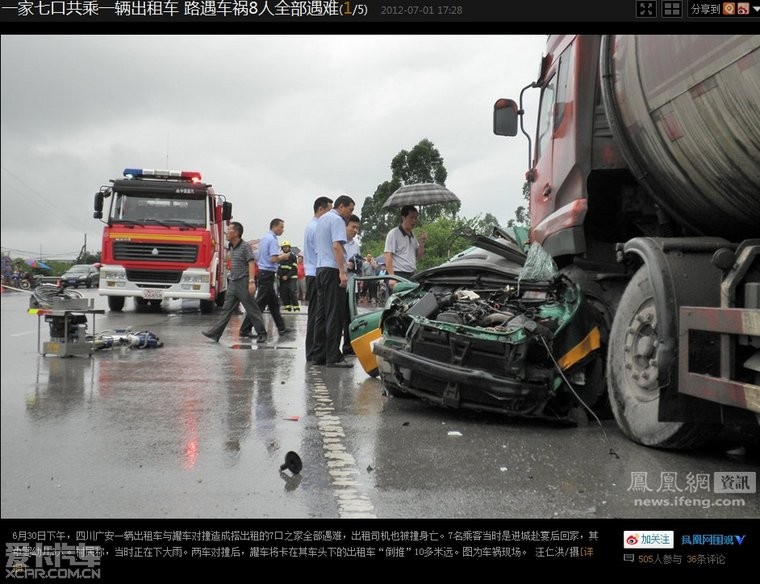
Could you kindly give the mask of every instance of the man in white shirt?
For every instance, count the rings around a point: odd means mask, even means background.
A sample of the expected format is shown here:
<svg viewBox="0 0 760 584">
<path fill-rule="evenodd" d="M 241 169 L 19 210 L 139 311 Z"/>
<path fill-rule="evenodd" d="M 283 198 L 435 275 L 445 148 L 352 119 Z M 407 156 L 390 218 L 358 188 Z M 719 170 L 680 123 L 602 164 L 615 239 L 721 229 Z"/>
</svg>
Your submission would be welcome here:
<svg viewBox="0 0 760 584">
<path fill-rule="evenodd" d="M 418 212 L 414 206 L 408 205 L 401 208 L 401 224 L 390 231 L 387 235 L 385 243 L 384 254 L 387 273 L 409 278 L 416 270 L 417 260 L 423 257 L 427 238 L 427 233 L 420 232 L 418 238 L 412 231 L 417 226 Z M 393 286 L 392 279 L 388 284 Z"/>
</svg>

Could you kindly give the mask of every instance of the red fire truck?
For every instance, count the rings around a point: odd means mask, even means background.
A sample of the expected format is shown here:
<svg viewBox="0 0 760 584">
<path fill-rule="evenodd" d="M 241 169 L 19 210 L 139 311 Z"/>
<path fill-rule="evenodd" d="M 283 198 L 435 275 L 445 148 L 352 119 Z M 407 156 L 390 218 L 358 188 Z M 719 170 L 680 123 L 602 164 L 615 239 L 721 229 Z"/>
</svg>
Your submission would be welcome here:
<svg viewBox="0 0 760 584">
<path fill-rule="evenodd" d="M 215 304 L 222 306 L 227 284 L 227 271 L 225 231 L 231 217 L 232 207 L 223 195 L 215 193 L 211 185 L 203 182 L 200 173 L 195 171 L 161 170 L 126 168 L 123 173 L 124 178 L 111 180 L 112 185 L 104 185 L 95 196 L 94 218 L 103 220 L 105 198 L 110 200 L 110 207 L 106 215 L 102 244 L 99 294 L 107 296 L 110 311 L 123 310 L 126 297 L 134 297 L 136 305 L 159 304 L 165 299 L 199 299 L 202 314 L 212 312 Z"/>
</svg>

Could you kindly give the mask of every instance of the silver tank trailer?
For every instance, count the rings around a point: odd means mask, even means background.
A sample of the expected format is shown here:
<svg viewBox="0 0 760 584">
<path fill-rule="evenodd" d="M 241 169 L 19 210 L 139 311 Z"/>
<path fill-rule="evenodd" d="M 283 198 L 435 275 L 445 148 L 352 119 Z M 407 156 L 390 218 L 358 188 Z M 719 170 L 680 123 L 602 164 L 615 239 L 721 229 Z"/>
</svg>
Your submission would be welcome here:
<svg viewBox="0 0 760 584">
<path fill-rule="evenodd" d="M 760 236 L 760 36 L 711 36 L 664 35 L 660 36 L 604 36 L 601 53 L 602 93 L 608 118 L 615 137 L 636 178 L 646 187 L 652 197 L 675 219 L 697 234 L 725 237 L 733 241 Z"/>
</svg>

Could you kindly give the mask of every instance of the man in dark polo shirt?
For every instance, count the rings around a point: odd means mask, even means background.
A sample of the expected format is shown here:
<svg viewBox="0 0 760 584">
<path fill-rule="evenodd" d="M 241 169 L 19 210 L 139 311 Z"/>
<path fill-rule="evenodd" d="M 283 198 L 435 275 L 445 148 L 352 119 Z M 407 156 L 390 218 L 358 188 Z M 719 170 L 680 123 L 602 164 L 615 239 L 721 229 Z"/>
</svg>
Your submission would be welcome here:
<svg viewBox="0 0 760 584">
<path fill-rule="evenodd" d="M 257 343 L 263 343 L 267 342 L 267 334 L 261 311 L 253 296 L 256 292 L 255 275 L 255 258 L 250 245 L 242 239 L 243 227 L 239 222 L 231 222 L 226 232 L 227 239 L 230 244 L 231 263 L 229 280 L 224 302 L 219 319 L 206 331 L 202 331 L 203 336 L 218 342 L 232 315 L 241 303 L 246 311 L 246 318 L 251 322 L 257 333 Z"/>
</svg>

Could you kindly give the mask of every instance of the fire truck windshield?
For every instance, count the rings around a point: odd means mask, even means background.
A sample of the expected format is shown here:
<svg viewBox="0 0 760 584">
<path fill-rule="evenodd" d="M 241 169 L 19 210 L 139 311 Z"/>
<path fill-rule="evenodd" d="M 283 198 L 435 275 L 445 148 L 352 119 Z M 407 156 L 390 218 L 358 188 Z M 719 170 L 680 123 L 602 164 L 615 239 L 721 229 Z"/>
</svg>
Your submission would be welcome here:
<svg viewBox="0 0 760 584">
<path fill-rule="evenodd" d="M 148 223 L 173 224 L 202 227 L 206 225 L 206 195 L 184 194 L 174 194 L 170 197 L 159 193 L 130 193 L 118 192 L 114 197 L 110 215 L 111 221 L 118 222 L 122 221 L 137 224 Z"/>
</svg>

